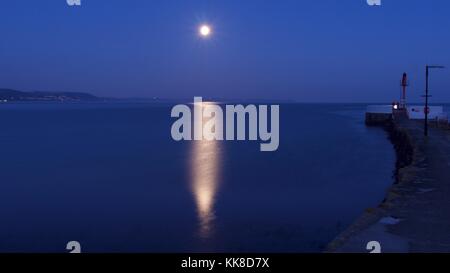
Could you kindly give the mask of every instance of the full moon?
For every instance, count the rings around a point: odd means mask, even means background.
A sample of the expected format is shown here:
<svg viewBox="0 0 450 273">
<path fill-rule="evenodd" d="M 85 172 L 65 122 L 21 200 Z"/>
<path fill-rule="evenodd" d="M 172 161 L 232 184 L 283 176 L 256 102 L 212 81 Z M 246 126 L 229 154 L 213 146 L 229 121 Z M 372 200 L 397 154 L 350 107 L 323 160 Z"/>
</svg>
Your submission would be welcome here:
<svg viewBox="0 0 450 273">
<path fill-rule="evenodd" d="M 211 27 L 205 24 L 205 25 L 200 26 L 199 31 L 200 35 L 203 37 L 207 37 L 211 35 Z"/>
</svg>

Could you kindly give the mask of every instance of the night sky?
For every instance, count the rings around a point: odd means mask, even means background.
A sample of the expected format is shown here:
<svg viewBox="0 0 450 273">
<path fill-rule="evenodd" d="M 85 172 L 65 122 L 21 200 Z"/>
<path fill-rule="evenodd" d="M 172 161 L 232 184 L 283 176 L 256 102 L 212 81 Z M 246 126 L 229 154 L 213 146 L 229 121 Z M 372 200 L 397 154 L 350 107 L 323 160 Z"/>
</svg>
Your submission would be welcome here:
<svg viewBox="0 0 450 273">
<path fill-rule="evenodd" d="M 450 0 L 382 0 L 382 7 L 369 7 L 365 0 L 198 0 L 82 0 L 82 7 L 69 7 L 64 0 L 0 0 L 0 87 L 31 91 L 79 91 L 107 97 L 134 97 L 191 98 L 195 95 L 216 98 L 290 100 L 305 102 L 389 102 L 400 95 L 399 83 L 403 72 L 409 72 L 411 85 L 410 100 L 420 101 L 424 88 L 424 65 L 429 64 L 450 65 Z M 446 70 L 432 72 L 431 91 L 434 102 L 450 101 L 450 67 Z M 214 34 L 208 39 L 199 38 L 198 26 L 205 22 L 211 24 Z"/>
</svg>

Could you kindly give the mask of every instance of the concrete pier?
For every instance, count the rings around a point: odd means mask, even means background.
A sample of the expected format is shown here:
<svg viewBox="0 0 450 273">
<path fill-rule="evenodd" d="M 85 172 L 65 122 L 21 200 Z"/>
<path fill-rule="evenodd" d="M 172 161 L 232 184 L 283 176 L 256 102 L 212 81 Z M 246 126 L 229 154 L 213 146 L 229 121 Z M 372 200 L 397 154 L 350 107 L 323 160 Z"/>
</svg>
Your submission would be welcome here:
<svg viewBox="0 0 450 273">
<path fill-rule="evenodd" d="M 365 117 L 365 121 L 366 125 L 371 126 L 376 126 L 385 125 L 392 120 L 392 106 L 390 105 L 369 105 L 366 110 Z"/>
<path fill-rule="evenodd" d="M 431 124 L 428 139 L 423 136 L 423 121 L 408 119 L 404 113 L 394 113 L 392 122 L 386 126 L 397 153 L 396 182 L 387 192 L 385 200 L 376 208 L 368 208 L 352 225 L 328 245 L 327 252 L 359 252 L 368 253 L 367 244 L 372 241 L 378 242 L 381 247 L 381 252 L 450 252 L 450 130 Z"/>
</svg>

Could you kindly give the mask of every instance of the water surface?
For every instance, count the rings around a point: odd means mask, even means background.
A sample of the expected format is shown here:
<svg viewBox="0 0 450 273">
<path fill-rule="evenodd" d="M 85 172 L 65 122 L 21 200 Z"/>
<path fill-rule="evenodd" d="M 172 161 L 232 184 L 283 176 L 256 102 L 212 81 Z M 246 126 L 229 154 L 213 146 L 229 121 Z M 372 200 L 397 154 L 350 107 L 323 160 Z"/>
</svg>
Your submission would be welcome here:
<svg viewBox="0 0 450 273">
<path fill-rule="evenodd" d="M 364 127 L 364 105 L 324 104 L 281 104 L 280 109 L 280 146 L 277 152 L 259 152 L 259 142 L 238 141 L 212 142 L 174 142 L 169 134 L 173 120 L 170 116 L 171 104 L 141 103 L 60 104 L 56 103 L 0 104 L 0 167 L 0 215 L 2 222 L 0 229 L 0 251 L 41 252 L 64 252 L 67 241 L 78 240 L 84 252 L 216 252 L 220 251 L 293 252 L 319 251 L 366 208 L 375 206 L 383 199 L 386 190 L 391 184 L 395 158 L 393 149 L 382 129 Z"/>
</svg>

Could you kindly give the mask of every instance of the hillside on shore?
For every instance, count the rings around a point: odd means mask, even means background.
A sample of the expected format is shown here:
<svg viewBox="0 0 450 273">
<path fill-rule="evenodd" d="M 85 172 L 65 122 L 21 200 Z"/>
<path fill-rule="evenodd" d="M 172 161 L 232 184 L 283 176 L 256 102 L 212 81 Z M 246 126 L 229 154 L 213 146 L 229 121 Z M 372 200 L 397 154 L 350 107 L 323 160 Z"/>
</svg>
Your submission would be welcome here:
<svg viewBox="0 0 450 273">
<path fill-rule="evenodd" d="M 0 89 L 0 101 L 97 101 L 102 99 L 100 98 L 88 93 L 76 92 L 42 92 L 40 91 L 26 92 L 10 89 Z"/>
</svg>

